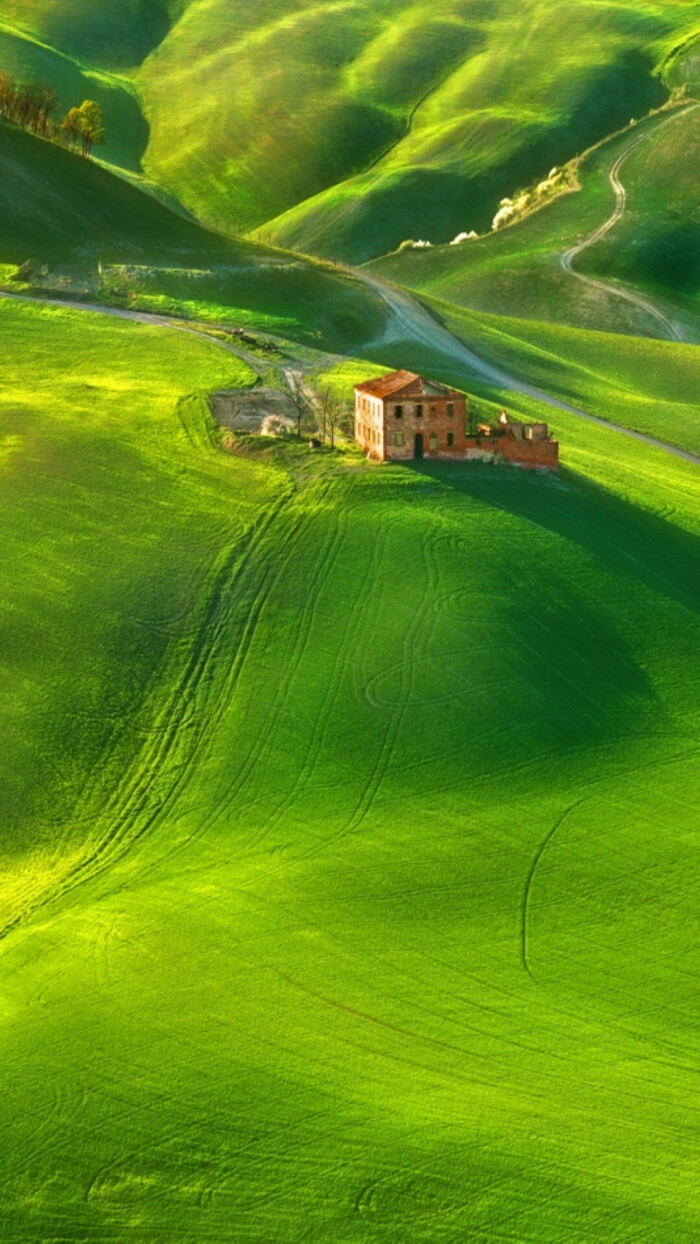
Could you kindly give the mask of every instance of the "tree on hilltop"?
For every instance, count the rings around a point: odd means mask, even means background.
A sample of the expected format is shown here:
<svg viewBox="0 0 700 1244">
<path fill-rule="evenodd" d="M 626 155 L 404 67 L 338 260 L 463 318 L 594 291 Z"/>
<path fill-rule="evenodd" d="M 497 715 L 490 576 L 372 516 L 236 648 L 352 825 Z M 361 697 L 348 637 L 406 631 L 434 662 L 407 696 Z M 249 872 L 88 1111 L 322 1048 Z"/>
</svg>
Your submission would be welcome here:
<svg viewBox="0 0 700 1244">
<path fill-rule="evenodd" d="M 68 112 L 60 128 L 63 137 L 66 143 L 74 149 L 81 134 L 81 120 L 78 108 L 73 107 Z"/>
<path fill-rule="evenodd" d="M 72 107 L 59 125 L 52 119 L 58 108 L 58 98 L 52 86 L 17 83 L 10 73 L 2 71 L 0 75 L 0 116 L 25 129 L 31 130 L 34 134 L 63 144 L 75 150 L 80 142 L 82 154 L 87 157 L 91 154 L 93 147 L 105 143 L 102 106 L 95 101 L 86 99 L 79 107 Z"/>
<path fill-rule="evenodd" d="M 55 128 L 51 119 L 58 108 L 58 98 L 54 90 L 49 86 L 43 86 L 39 90 L 36 102 L 36 108 L 33 125 L 34 132 L 44 137 L 52 136 Z"/>
<path fill-rule="evenodd" d="M 80 133 L 82 140 L 82 152 L 84 156 L 90 156 L 93 146 L 103 144 L 105 139 L 105 133 L 102 127 L 102 119 L 103 115 L 101 106 L 97 102 L 90 100 L 85 100 L 77 111 L 80 119 Z"/>
<path fill-rule="evenodd" d="M 9 118 L 15 89 L 14 78 L 7 72 L 0 72 L 0 114 Z"/>
</svg>

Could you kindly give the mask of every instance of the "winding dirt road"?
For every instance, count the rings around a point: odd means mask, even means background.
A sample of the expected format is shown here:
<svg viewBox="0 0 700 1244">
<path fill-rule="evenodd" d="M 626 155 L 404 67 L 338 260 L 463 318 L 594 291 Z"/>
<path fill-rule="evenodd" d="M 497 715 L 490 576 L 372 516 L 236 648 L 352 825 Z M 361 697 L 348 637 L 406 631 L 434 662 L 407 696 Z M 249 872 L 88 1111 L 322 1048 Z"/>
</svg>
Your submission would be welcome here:
<svg viewBox="0 0 700 1244">
<path fill-rule="evenodd" d="M 417 340 L 467 368 L 480 378 L 501 388 L 530 396 L 543 403 L 620 434 L 642 442 L 687 461 L 700 465 L 700 456 L 645 434 L 624 427 L 565 402 L 480 357 L 428 314 L 418 302 L 402 289 L 373 275 L 358 271 L 355 275 L 367 282 L 383 299 L 393 314 L 394 324 L 403 330 L 403 339 Z"/>
<path fill-rule="evenodd" d="M 622 152 L 610 169 L 609 178 L 615 197 L 615 207 L 611 216 L 583 241 L 573 246 L 560 257 L 560 265 L 566 273 L 589 286 L 622 299 L 636 306 L 653 318 L 662 328 L 669 339 L 682 343 L 684 339 L 683 335 L 667 316 L 648 298 L 631 290 L 584 274 L 576 270 L 573 265 L 575 259 L 586 250 L 600 241 L 616 226 L 625 213 L 627 206 L 627 192 L 620 178 L 623 167 L 628 159 L 638 147 L 653 135 L 674 122 L 679 116 L 695 109 L 698 104 L 689 109 L 684 109 L 634 139 Z"/>
<path fill-rule="evenodd" d="M 0 290 L 0 299 L 60 307 L 75 310 L 101 314 L 158 327 L 166 327 L 176 331 L 182 331 L 207 340 L 213 344 L 247 363 L 256 376 L 256 384 L 260 382 L 262 375 L 259 359 L 242 348 L 193 327 L 183 321 L 178 321 L 170 317 L 147 312 L 139 312 L 92 303 L 72 301 L 67 299 L 47 298 L 18 294 Z"/>
<path fill-rule="evenodd" d="M 430 315 L 407 291 L 373 275 L 358 271 L 353 274 L 367 284 L 380 296 L 391 313 L 392 328 L 383 341 L 414 340 L 426 345 L 440 353 L 449 361 L 453 361 L 467 368 L 475 375 L 500 388 L 530 396 L 545 404 L 612 431 L 639 441 L 696 465 L 700 465 L 700 456 L 658 439 L 626 428 L 567 403 L 480 357 Z M 195 334 L 247 362 L 260 378 L 259 360 L 230 343 L 194 329 L 185 323 L 152 313 L 139 312 L 93 304 L 56 299 L 39 299 L 0 291 L 0 298 L 56 306 L 132 320 L 148 325 L 163 327 Z"/>
</svg>

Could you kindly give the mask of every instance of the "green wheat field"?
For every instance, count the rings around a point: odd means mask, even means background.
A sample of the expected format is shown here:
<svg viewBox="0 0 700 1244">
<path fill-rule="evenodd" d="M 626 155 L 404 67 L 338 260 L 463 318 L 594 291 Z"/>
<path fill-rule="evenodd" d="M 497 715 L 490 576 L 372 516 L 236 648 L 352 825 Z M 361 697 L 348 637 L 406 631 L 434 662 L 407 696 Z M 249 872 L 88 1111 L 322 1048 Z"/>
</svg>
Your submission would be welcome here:
<svg viewBox="0 0 700 1244">
<path fill-rule="evenodd" d="M 0 115 L 0 1087 L 0 1240 L 9 1244 L 352 1244 L 581 1244 L 689 1244 L 697 1240 L 698 826 L 700 819 L 700 215 L 696 198 L 700 123 L 700 8 L 692 0 L 542 4 L 533 0 L 257 0 L 7 0 L 0 15 L 0 112 L 3 75 L 55 91 L 55 131 Z M 352 386 L 399 367 L 464 389 L 481 412 L 547 420 L 561 447 L 558 474 L 465 462 L 368 463 L 352 441 Z M 287 393 L 300 373 L 309 394 L 301 435 L 272 436 L 219 427 L 211 394 Z M 88 159 L 72 149 L 58 123 L 85 99 L 100 104 L 105 132 Z M 502 201 L 538 184 L 557 166 L 567 183 L 500 230 L 490 227 Z M 619 220 L 566 268 L 560 258 L 595 232 L 614 211 L 615 169 L 626 194 Z M 318 400 L 338 409 L 336 444 L 310 449 Z M 469 362 L 470 351 L 511 379 L 503 385 Z"/>
</svg>

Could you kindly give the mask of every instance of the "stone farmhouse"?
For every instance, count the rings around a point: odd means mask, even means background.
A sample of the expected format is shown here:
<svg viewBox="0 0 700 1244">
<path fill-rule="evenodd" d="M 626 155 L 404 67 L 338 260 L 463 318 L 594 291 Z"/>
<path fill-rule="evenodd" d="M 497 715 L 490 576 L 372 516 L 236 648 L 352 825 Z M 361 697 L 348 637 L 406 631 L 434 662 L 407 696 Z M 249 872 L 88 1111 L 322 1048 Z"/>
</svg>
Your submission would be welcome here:
<svg viewBox="0 0 700 1244">
<path fill-rule="evenodd" d="M 558 466 L 558 442 L 550 437 L 547 424 L 512 421 L 504 410 L 495 424 L 479 424 L 474 432 L 469 429 L 467 417 L 467 399 L 464 394 L 410 372 L 402 370 L 355 386 L 355 440 L 369 458 L 378 461 L 402 461 L 412 459 L 448 459 L 508 462 L 525 467 L 556 470 Z"/>
</svg>

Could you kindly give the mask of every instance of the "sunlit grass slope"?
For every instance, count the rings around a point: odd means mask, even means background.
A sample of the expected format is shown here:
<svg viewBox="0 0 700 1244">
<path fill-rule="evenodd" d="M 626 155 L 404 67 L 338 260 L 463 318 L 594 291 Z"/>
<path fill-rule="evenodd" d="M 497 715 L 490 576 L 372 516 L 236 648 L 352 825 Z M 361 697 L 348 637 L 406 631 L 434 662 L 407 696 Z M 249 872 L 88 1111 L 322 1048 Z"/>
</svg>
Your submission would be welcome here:
<svg viewBox="0 0 700 1244">
<path fill-rule="evenodd" d="M 242 0 L 91 4 L 86 0 L 9 0 L 5 20 L 62 50 L 75 63 L 131 75 L 151 128 L 144 164 L 153 180 L 169 187 L 197 216 L 238 231 L 263 227 L 281 245 L 356 262 L 393 250 L 404 238 L 424 236 L 443 242 L 465 229 L 483 230 L 493 217 L 499 199 L 662 101 L 665 89 L 652 74 L 698 27 L 694 0 L 595 3 L 573 0 L 549 8 L 534 0 L 447 0 L 438 7 L 423 0 L 349 0 L 329 5 L 315 0 L 270 0 L 252 5 Z M 671 64 L 676 77 L 682 73 L 678 57 Z"/>
<path fill-rule="evenodd" d="M 97 265 L 127 266 L 128 272 L 123 283 L 127 294 L 148 291 L 152 296 L 166 295 L 168 307 L 190 298 L 226 313 L 232 310 L 256 315 L 296 337 L 315 340 L 339 351 L 381 335 L 386 320 L 382 302 L 365 285 L 334 269 L 253 243 L 233 241 L 199 227 L 99 166 L 0 122 L 0 161 L 5 175 L 0 180 L 0 263 L 22 263 L 28 259 L 39 260 L 50 268 L 44 284 L 82 288 L 98 297 L 103 289 Z"/>
<path fill-rule="evenodd" d="M 226 496 L 227 460 L 211 448 L 205 408 L 196 394 L 220 387 L 254 383 L 255 376 L 241 361 L 195 336 L 116 321 L 103 316 L 0 302 L 0 337 L 3 349 L 3 384 L 0 406 L 4 586 L 2 706 L 10 726 L 2 750 L 4 864 L 18 867 L 3 897 L 3 926 L 64 873 L 78 867 L 90 848 L 90 826 L 73 813 L 87 786 L 98 786 L 103 755 L 111 749 L 125 767 L 139 739 L 132 728 L 178 625 L 180 610 L 197 599 L 212 544 L 233 543 L 247 522 L 246 509 Z M 273 497 L 266 481 L 261 495 Z"/>
<path fill-rule="evenodd" d="M 491 222 L 501 198 L 579 152 L 661 100 L 664 92 L 650 72 L 688 22 L 697 22 L 697 12 L 690 6 L 569 3 L 552 6 L 507 0 L 494 6 L 467 4 L 448 6 L 454 32 L 444 29 L 433 46 L 428 33 L 444 16 L 432 6 L 415 7 L 364 49 L 349 78 L 371 98 L 384 98 L 384 81 L 414 81 L 412 115 L 404 108 L 404 136 L 391 152 L 371 169 L 292 208 L 265 228 L 281 244 L 359 262 L 392 249 L 407 237 L 446 242 L 462 231 L 483 231 Z M 455 59 L 436 62 L 428 84 L 410 70 L 412 62 L 424 66 L 435 55 L 434 46 Z M 155 123 L 152 156 L 158 146 Z M 422 100 L 426 85 L 436 89 Z M 401 63 L 401 51 L 413 61 Z"/>
<path fill-rule="evenodd" d="M 610 421 L 700 453 L 700 363 L 696 347 L 666 342 L 575 329 L 460 310 L 448 304 L 436 304 L 434 309 L 447 326 L 482 355 L 564 401 Z"/>
<path fill-rule="evenodd" d="M 0 942 L 3 1125 L 0 1232 L 6 1239 L 375 1240 L 687 1240 L 697 1235 L 690 1052 L 698 1017 L 689 995 L 698 791 L 697 476 L 689 465 L 563 416 L 556 418 L 567 468 L 558 480 L 481 467 L 372 468 L 355 455 L 312 455 L 303 447 L 226 457 L 211 447 L 200 406 L 175 414 L 179 394 L 243 376 L 205 343 L 74 314 L 3 307 L 5 382 L 3 400 L 3 756 L 12 789 L 2 840 L 5 938 Z"/>
<path fill-rule="evenodd" d="M 493 234 L 458 245 L 406 251 L 374 262 L 371 268 L 397 282 L 448 301 L 505 314 L 643 334 L 659 332 L 658 324 L 640 309 L 623 300 L 582 284 L 563 271 L 558 260 L 567 248 L 590 234 L 612 214 L 615 201 L 609 178 L 610 169 L 632 143 L 644 139 L 625 161 L 620 176 L 628 194 L 626 213 L 606 238 L 576 258 L 577 269 L 608 280 L 619 281 L 659 299 L 694 337 L 700 333 L 700 217 L 697 204 L 696 175 L 700 137 L 700 108 L 690 108 L 651 119 L 599 148 L 583 164 L 579 174 L 581 190 L 564 195 L 520 223 Z"/>
</svg>

